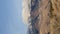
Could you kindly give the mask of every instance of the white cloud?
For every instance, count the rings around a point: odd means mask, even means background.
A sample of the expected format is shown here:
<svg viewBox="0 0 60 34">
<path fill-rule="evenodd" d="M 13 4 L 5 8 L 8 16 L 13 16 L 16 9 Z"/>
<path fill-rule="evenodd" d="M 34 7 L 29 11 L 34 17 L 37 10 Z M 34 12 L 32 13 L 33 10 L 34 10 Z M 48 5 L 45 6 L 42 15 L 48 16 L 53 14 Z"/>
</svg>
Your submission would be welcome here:
<svg viewBox="0 0 60 34">
<path fill-rule="evenodd" d="M 30 9 L 29 4 L 30 6 L 30 0 L 23 0 L 22 8 L 23 8 L 22 12 L 22 16 L 24 24 L 28 24 L 28 17 L 30 17 Z"/>
</svg>

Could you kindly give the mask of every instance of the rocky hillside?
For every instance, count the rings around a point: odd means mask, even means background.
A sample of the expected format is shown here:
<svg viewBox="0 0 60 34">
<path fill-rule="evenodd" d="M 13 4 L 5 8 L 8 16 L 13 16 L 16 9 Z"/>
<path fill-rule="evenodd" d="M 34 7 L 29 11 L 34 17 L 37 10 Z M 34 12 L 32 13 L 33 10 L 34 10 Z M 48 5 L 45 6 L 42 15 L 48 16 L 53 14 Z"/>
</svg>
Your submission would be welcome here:
<svg viewBox="0 0 60 34">
<path fill-rule="evenodd" d="M 28 20 L 30 24 L 28 28 L 28 34 L 60 34 L 60 0 L 31 0 L 31 4 L 30 7 L 31 5 L 30 10 L 31 8 L 30 13 L 29 20 Z M 28 5 L 27 4 L 27 6 L 28 6 Z M 29 9 L 29 8 L 28 7 L 28 9 Z"/>
</svg>

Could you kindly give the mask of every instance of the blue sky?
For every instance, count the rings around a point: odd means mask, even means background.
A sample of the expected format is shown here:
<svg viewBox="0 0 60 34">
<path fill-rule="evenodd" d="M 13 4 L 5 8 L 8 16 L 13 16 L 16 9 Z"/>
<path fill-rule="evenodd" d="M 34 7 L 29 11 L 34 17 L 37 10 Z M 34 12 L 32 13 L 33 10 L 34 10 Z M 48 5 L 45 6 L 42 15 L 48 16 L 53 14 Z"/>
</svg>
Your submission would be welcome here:
<svg viewBox="0 0 60 34">
<path fill-rule="evenodd" d="M 27 28 L 23 23 L 22 20 L 22 0 L 0 0 L 0 34 L 26 34 Z"/>
</svg>

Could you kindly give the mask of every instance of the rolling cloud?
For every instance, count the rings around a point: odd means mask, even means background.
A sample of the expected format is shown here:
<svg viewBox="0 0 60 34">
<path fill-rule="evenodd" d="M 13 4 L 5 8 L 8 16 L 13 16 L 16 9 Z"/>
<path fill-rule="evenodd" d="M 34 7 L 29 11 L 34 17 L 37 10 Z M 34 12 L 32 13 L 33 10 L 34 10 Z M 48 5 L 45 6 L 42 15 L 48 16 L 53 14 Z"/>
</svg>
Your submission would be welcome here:
<svg viewBox="0 0 60 34">
<path fill-rule="evenodd" d="M 22 12 L 22 16 L 24 24 L 28 25 L 28 19 L 30 16 L 30 0 L 23 0 L 23 2 L 22 7 L 23 5 L 22 9 L 23 7 Z"/>
</svg>

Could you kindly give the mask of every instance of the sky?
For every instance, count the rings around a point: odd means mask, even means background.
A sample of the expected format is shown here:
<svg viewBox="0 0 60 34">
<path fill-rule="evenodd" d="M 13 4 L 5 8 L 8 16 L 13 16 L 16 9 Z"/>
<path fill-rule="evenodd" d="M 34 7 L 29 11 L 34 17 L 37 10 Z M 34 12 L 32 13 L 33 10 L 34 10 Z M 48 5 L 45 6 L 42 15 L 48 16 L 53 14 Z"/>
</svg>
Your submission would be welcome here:
<svg viewBox="0 0 60 34">
<path fill-rule="evenodd" d="M 27 28 L 25 24 L 24 26 L 24 23 L 22 21 L 22 0 L 0 0 L 0 34 L 27 34 Z"/>
</svg>

